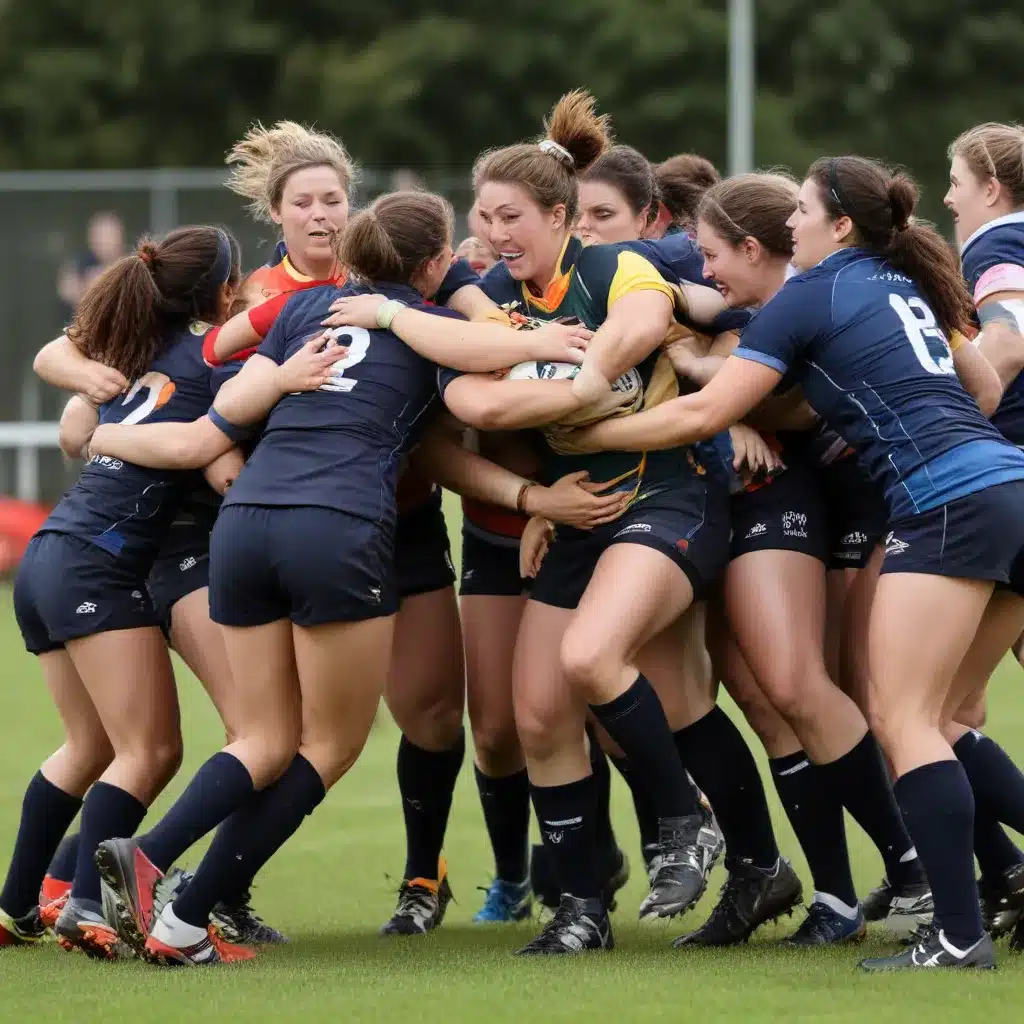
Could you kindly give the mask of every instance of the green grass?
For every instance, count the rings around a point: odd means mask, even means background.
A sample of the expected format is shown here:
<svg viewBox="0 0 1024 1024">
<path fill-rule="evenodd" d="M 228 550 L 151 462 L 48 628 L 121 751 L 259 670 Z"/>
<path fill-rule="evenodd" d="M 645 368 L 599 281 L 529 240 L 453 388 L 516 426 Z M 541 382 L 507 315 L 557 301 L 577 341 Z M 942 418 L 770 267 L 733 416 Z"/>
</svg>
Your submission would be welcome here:
<svg viewBox="0 0 1024 1024">
<path fill-rule="evenodd" d="M 513 1022 L 599 1021 L 699 1020 L 712 1022 L 809 1021 L 961 1021 L 1019 1006 L 1024 998 L 1024 960 L 1000 949 L 1000 970 L 992 974 L 865 977 L 853 968 L 859 956 L 893 948 L 876 929 L 863 947 L 810 954 L 784 951 L 773 943 L 800 919 L 766 930 L 746 948 L 708 953 L 674 951 L 668 946 L 683 924 L 641 928 L 634 916 L 644 891 L 640 871 L 622 894 L 614 923 L 618 947 L 614 953 L 542 962 L 513 960 L 510 951 L 533 935 L 534 925 L 487 929 L 470 924 L 491 870 L 483 825 L 469 764 L 460 779 L 446 847 L 456 897 L 442 930 L 426 939 L 400 941 L 379 939 L 375 930 L 390 915 L 403 859 L 401 816 L 394 775 L 395 728 L 382 720 L 357 766 L 261 876 L 255 899 L 258 911 L 293 937 L 292 946 L 262 953 L 256 962 L 203 971 L 161 971 L 135 963 L 98 964 L 48 947 L 0 952 L 0 1019 L 13 1021 L 39 1015 L 49 1021 L 131 1020 L 162 1022 L 210 1020 L 320 1021 Z M 23 788 L 35 767 L 60 741 L 60 730 L 33 659 L 22 650 L 6 590 L 0 593 L 0 645 L 4 666 L 0 713 L 4 728 L 0 757 L 0 857 L 6 858 L 14 836 Z M 155 808 L 166 808 L 193 771 L 220 743 L 218 722 L 198 683 L 182 668 L 179 674 L 186 753 L 185 767 Z M 1024 760 L 1024 701 L 1020 669 L 1007 663 L 993 686 L 990 714 L 992 735 Z M 848 825 L 857 883 L 866 890 L 883 874 L 878 857 L 853 823 Z M 621 842 L 636 861 L 638 842 L 627 791 L 617 779 L 613 802 Z M 784 816 L 773 802 L 780 843 L 807 877 Z M 708 895 L 686 927 L 692 927 L 710 908 L 722 874 L 718 868 Z"/>
</svg>

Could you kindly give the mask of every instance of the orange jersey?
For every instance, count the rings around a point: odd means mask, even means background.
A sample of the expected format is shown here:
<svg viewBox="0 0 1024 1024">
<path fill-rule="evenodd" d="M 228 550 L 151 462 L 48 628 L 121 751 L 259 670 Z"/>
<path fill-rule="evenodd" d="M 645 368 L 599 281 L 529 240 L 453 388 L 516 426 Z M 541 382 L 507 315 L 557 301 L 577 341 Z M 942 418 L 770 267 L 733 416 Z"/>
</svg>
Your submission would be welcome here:
<svg viewBox="0 0 1024 1024">
<path fill-rule="evenodd" d="M 348 278 L 348 270 L 337 263 L 335 276 L 325 279 L 313 278 L 298 272 L 285 253 L 277 264 L 261 266 L 248 277 L 247 284 L 258 285 L 264 301 L 248 310 L 247 315 L 253 329 L 262 339 L 266 336 L 281 310 L 291 295 L 298 291 L 313 287 L 329 285 L 342 286 Z M 221 328 L 217 326 L 209 332 L 204 340 L 204 358 L 210 366 L 223 365 L 213 349 Z M 244 359 L 255 352 L 255 347 L 237 352 L 231 359 Z"/>
</svg>

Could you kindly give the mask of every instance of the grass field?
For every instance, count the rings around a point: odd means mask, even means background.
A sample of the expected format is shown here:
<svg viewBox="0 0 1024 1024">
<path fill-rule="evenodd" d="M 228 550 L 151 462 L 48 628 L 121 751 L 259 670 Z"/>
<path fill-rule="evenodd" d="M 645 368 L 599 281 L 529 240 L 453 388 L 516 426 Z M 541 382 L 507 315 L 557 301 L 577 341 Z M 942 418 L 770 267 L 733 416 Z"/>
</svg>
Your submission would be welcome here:
<svg viewBox="0 0 1024 1024">
<path fill-rule="evenodd" d="M 991 974 L 866 977 L 853 969 L 858 957 L 892 948 L 875 930 L 863 947 L 816 954 L 793 953 L 772 944 L 800 919 L 764 931 L 747 948 L 709 953 L 672 951 L 670 941 L 684 925 L 640 926 L 634 916 L 644 891 L 642 872 L 635 872 L 613 921 L 618 947 L 613 953 L 543 962 L 514 960 L 509 952 L 533 934 L 535 925 L 488 929 L 470 923 L 492 870 L 469 762 L 460 779 L 446 849 L 456 899 L 441 931 L 419 940 L 382 940 L 375 932 L 391 912 L 404 858 L 400 809 L 393 770 L 397 733 L 389 721 L 377 727 L 359 764 L 261 876 L 255 899 L 258 912 L 291 935 L 293 945 L 261 954 L 255 962 L 203 971 L 161 971 L 135 963 L 96 964 L 49 947 L 0 952 L 0 1020 L 40 1018 L 49 1021 L 320 1021 L 509 1022 L 697 1020 L 710 1022 L 813 1021 L 978 1021 L 1009 1009 L 1013 1020 L 1024 998 L 1024 960 L 1000 949 L 1000 970 Z M 0 694 L 0 859 L 5 863 L 14 835 L 23 787 L 39 762 L 59 743 L 59 728 L 32 657 L 23 652 L 6 590 L 0 592 L 0 644 L 5 672 Z M 179 675 L 186 752 L 185 767 L 155 808 L 165 808 L 194 770 L 221 742 L 218 722 L 198 683 L 182 668 Z M 991 734 L 1024 760 L 1024 676 L 1015 665 L 1006 664 L 994 684 L 990 710 Z M 867 890 L 883 873 L 877 856 L 851 822 L 850 843 L 858 885 Z M 635 863 L 639 844 L 626 789 L 617 780 L 613 802 L 620 839 Z M 807 878 L 781 809 L 772 804 L 781 844 Z M 693 927 L 709 911 L 722 876 L 719 867 L 705 900 L 684 927 Z"/>
</svg>

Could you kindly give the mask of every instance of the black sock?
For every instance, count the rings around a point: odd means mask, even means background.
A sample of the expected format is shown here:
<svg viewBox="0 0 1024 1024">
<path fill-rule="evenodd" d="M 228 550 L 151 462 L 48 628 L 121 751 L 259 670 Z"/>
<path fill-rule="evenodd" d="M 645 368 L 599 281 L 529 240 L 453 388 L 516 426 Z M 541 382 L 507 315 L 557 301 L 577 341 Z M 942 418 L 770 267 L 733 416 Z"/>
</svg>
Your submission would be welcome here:
<svg viewBox="0 0 1024 1024">
<path fill-rule="evenodd" d="M 626 783 L 630 790 L 637 819 L 642 847 L 646 847 L 659 843 L 659 832 L 658 819 L 651 809 L 645 792 L 639 781 L 631 770 L 628 758 L 609 756 L 610 760 Z"/>
<path fill-rule="evenodd" d="M 474 769 L 484 817 L 494 856 L 496 878 L 518 884 L 528 877 L 528 862 L 530 795 L 528 775 L 525 769 L 503 777 L 485 776 L 478 767 Z"/>
<path fill-rule="evenodd" d="M 59 881 L 69 883 L 73 881 L 78 849 L 80 834 L 76 832 L 61 840 L 46 872 L 47 876 Z"/>
<path fill-rule="evenodd" d="M 988 814 L 1019 832 L 1024 832 L 1024 776 L 1003 749 L 990 738 L 971 730 L 958 740 L 953 749 L 958 759 L 963 765 L 975 795 L 976 803 L 983 806 Z"/>
<path fill-rule="evenodd" d="M 597 739 L 595 732 L 588 725 L 587 732 L 589 743 L 591 770 L 594 778 L 597 803 L 594 824 L 594 838 L 597 854 L 598 869 L 601 876 L 614 870 L 618 863 L 618 846 L 611 820 L 610 806 L 611 800 L 611 774 L 608 760 Z"/>
<path fill-rule="evenodd" d="M 82 804 L 82 800 L 58 788 L 45 778 L 40 771 L 33 776 L 24 794 L 20 822 L 14 849 L 4 886 L 0 894 L 0 908 L 14 919 L 21 918 L 38 904 L 40 889 L 49 864 L 62 839 Z"/>
<path fill-rule="evenodd" d="M 267 861 L 298 829 L 306 818 L 324 799 L 326 791 L 317 770 L 302 755 L 297 754 L 288 769 L 275 783 L 252 795 L 243 807 L 236 811 L 221 825 L 186 889 L 174 900 L 173 911 L 180 920 L 198 927 L 206 927 L 211 909 L 223 898 L 238 887 L 233 881 L 240 873 L 250 880 Z"/>
<path fill-rule="evenodd" d="M 1003 882 L 1003 876 L 1006 871 L 1024 862 L 1024 854 L 1009 837 L 1001 824 L 995 816 L 987 812 L 987 808 L 980 804 L 976 794 L 975 799 L 974 839 L 974 849 L 982 879 L 1001 886 Z"/>
<path fill-rule="evenodd" d="M 675 743 L 678 755 L 696 783 L 708 797 L 723 833 L 730 856 L 764 869 L 771 869 L 778 862 L 779 855 L 762 781 L 752 754 L 741 734 L 727 714 L 717 705 L 704 717 L 675 733 Z"/>
<path fill-rule="evenodd" d="M 145 817 L 146 807 L 130 793 L 116 786 L 100 781 L 93 784 L 85 798 L 82 809 L 79 847 L 73 882 L 72 895 L 73 899 L 101 900 L 101 887 L 99 874 L 94 861 L 94 855 L 100 842 L 108 839 L 132 837 Z"/>
<path fill-rule="evenodd" d="M 911 771 L 897 779 L 895 788 L 903 816 L 931 886 L 935 905 L 935 915 L 949 941 L 960 950 L 969 948 L 984 934 L 974 874 L 973 851 L 973 825 L 974 797 L 964 768 L 958 760 L 932 762 Z"/>
<path fill-rule="evenodd" d="M 639 673 L 637 679 L 628 690 L 612 701 L 601 705 L 591 705 L 591 710 L 628 759 L 640 785 L 644 787 L 650 801 L 651 810 L 659 819 L 701 814 L 701 808 L 687 779 L 661 704 L 649 681 Z"/>
<path fill-rule="evenodd" d="M 857 898 L 852 876 L 846 839 L 843 807 L 831 787 L 823 782 L 818 769 L 808 758 L 804 750 L 793 754 L 770 760 L 769 764 L 779 797 L 809 866 L 816 891 L 834 896 L 848 906 L 857 906 Z"/>
<path fill-rule="evenodd" d="M 531 793 L 544 845 L 551 859 L 560 891 L 582 899 L 600 896 L 600 887 L 594 829 L 597 806 L 596 782 L 592 776 L 564 785 L 547 787 L 531 786 Z"/>
<path fill-rule="evenodd" d="M 451 749 L 439 752 L 430 752 L 415 745 L 403 735 L 399 744 L 397 759 L 397 771 L 405 824 L 407 853 L 404 879 L 436 879 L 455 786 L 464 759 L 465 747 L 465 733 L 461 730 Z"/>
<path fill-rule="evenodd" d="M 215 828 L 248 799 L 254 791 L 251 775 L 243 763 L 228 752 L 217 752 L 203 764 L 176 802 L 157 824 L 139 839 L 141 849 L 157 868 L 165 872 L 196 842 Z"/>
<path fill-rule="evenodd" d="M 831 762 L 816 766 L 820 777 L 833 786 L 833 790 L 854 819 L 872 840 L 882 856 L 888 881 L 897 886 L 917 883 L 924 881 L 924 870 L 914 850 L 914 844 L 901 816 L 886 766 L 874 736 L 869 731 L 856 746 L 845 755 Z"/>
</svg>

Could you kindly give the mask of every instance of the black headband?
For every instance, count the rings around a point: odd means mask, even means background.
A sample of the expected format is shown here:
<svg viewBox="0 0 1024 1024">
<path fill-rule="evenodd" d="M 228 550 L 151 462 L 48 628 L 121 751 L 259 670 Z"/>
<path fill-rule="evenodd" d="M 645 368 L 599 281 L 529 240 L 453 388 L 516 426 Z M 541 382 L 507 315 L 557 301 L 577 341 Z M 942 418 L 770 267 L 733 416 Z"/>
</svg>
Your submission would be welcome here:
<svg viewBox="0 0 1024 1024">
<path fill-rule="evenodd" d="M 212 272 L 215 279 L 222 285 L 230 280 L 233 268 L 232 249 L 230 240 L 226 232 L 217 227 L 218 247 L 217 254 Z"/>
<path fill-rule="evenodd" d="M 829 161 L 828 168 L 828 180 L 829 190 L 834 200 L 839 207 L 840 215 L 849 215 L 844 195 L 839 182 L 837 170 L 838 166 L 838 158 L 833 158 Z"/>
</svg>

